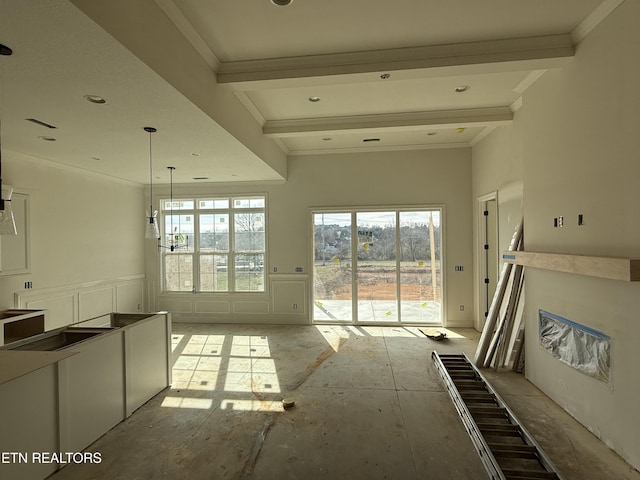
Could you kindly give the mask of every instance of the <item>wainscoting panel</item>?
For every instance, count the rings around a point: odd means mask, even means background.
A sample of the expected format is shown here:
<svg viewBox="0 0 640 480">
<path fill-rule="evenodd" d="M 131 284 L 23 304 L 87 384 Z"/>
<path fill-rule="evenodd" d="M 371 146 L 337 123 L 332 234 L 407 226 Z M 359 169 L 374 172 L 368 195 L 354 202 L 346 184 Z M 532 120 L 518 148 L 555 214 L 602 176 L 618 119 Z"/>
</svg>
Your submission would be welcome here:
<svg viewBox="0 0 640 480">
<path fill-rule="evenodd" d="M 144 303 L 144 282 L 136 282 L 134 283 L 125 283 L 116 285 L 116 294 L 115 311 L 123 313 L 135 312 L 142 311 L 142 306 Z"/>
<path fill-rule="evenodd" d="M 47 310 L 45 330 L 50 330 L 79 322 L 88 319 L 101 317 L 117 310 L 131 313 L 143 310 L 144 274 L 123 278 L 41 289 L 22 290 L 14 294 L 14 307 L 20 309 L 26 309 Z M 118 295 L 121 295 L 123 311 L 119 309 Z"/>
<path fill-rule="evenodd" d="M 189 301 L 182 301 L 176 300 L 169 298 L 160 298 L 159 302 L 161 311 L 168 311 L 172 313 L 193 313 L 193 303 Z"/>
<path fill-rule="evenodd" d="M 109 286 L 107 287 L 89 291 L 81 291 L 78 293 L 79 313 L 79 321 L 81 321 L 106 315 L 116 310 L 114 301 L 115 291 L 113 286 Z"/>
<path fill-rule="evenodd" d="M 227 301 L 195 301 L 195 313 L 204 313 L 225 314 L 229 314 L 231 310 L 231 304 Z"/>
<path fill-rule="evenodd" d="M 264 315 L 269 313 L 269 301 L 236 301 L 233 305 L 233 312 L 237 314 L 249 314 Z"/>
<path fill-rule="evenodd" d="M 277 314 L 306 314 L 307 310 L 306 303 L 306 299 L 307 283 L 306 278 L 292 278 L 271 278 L 272 313 Z"/>
<path fill-rule="evenodd" d="M 77 317 L 76 296 L 72 293 L 64 293 L 59 295 L 46 298 L 36 298 L 28 300 L 24 303 L 15 307 L 36 310 L 47 310 L 47 314 L 45 317 L 45 331 L 59 328 L 78 321 Z"/>
</svg>

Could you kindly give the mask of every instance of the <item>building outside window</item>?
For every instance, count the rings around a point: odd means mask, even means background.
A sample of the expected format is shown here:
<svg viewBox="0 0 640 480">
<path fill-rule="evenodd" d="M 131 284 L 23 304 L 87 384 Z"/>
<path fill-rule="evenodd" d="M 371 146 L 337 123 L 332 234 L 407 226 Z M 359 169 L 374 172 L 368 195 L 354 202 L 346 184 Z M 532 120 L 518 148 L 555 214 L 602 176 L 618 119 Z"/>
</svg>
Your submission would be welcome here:
<svg viewBox="0 0 640 480">
<path fill-rule="evenodd" d="M 174 199 L 173 204 L 167 199 L 161 201 L 162 250 L 163 292 L 265 292 L 265 254 L 266 200 L 264 196 L 230 196 L 183 199 Z M 172 251 L 169 247 L 172 243 L 177 246 Z"/>
</svg>

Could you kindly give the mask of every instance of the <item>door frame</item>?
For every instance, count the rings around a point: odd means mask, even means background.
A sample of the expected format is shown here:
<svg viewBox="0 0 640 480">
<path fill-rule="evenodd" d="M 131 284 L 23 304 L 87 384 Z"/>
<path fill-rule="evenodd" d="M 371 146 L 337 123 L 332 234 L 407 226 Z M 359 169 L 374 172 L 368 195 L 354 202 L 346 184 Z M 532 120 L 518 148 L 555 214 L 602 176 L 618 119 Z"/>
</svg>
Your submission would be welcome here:
<svg viewBox="0 0 640 480">
<path fill-rule="evenodd" d="M 476 271 L 475 290 L 474 294 L 475 300 L 475 309 L 474 328 L 479 331 L 482 331 L 485 321 L 485 313 L 488 308 L 486 305 L 487 287 L 485 283 L 486 273 L 486 262 L 494 262 L 496 266 L 496 271 L 499 272 L 499 263 L 500 256 L 498 251 L 499 247 L 499 215 L 498 190 L 483 195 L 476 198 L 476 207 L 475 211 L 476 225 L 475 271 Z M 492 258 L 486 259 L 485 245 L 488 233 L 484 212 L 488 201 L 495 201 L 495 211 L 496 219 L 494 232 L 496 244 Z M 497 282 L 497 277 L 494 281 L 494 286 Z M 492 299 L 489 298 L 489 305 Z"/>
<path fill-rule="evenodd" d="M 440 286 L 441 290 L 440 299 L 440 312 L 441 326 L 446 327 L 447 323 L 446 292 L 446 264 L 445 260 L 446 242 L 446 209 L 444 204 L 422 204 L 418 205 L 384 205 L 360 206 L 313 207 L 309 209 L 310 227 L 311 233 L 309 237 L 310 246 L 309 250 L 312 256 L 309 286 L 309 302 L 311 306 L 309 314 L 310 324 L 348 325 L 359 326 L 407 326 L 436 325 L 431 323 L 409 322 L 403 322 L 401 318 L 402 310 L 400 297 L 397 298 L 399 320 L 392 322 L 369 322 L 358 320 L 358 295 L 356 275 L 357 253 L 357 242 L 352 242 L 351 246 L 352 264 L 352 319 L 348 321 L 337 321 L 315 320 L 313 306 L 315 301 L 314 290 L 315 274 L 314 267 L 315 261 L 313 257 L 315 253 L 314 244 L 314 215 L 325 213 L 348 213 L 352 215 L 351 226 L 353 232 L 357 227 L 357 213 L 364 212 L 393 211 L 398 219 L 398 212 L 409 211 L 425 211 L 436 210 L 440 212 L 440 226 L 439 230 L 440 240 Z M 396 225 L 396 236 L 398 241 L 400 233 L 399 225 Z M 401 288 L 398 283 L 397 288 Z"/>
</svg>

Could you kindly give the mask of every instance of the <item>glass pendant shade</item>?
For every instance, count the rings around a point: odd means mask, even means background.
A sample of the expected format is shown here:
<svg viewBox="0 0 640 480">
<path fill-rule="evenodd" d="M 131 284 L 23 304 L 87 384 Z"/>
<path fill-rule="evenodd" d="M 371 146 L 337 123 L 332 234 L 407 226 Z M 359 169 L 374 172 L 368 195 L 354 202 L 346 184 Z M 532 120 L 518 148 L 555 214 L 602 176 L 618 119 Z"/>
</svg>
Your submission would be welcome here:
<svg viewBox="0 0 640 480">
<path fill-rule="evenodd" d="M 6 185 L 2 185 L 0 197 L 3 201 L 3 207 L 0 211 L 0 235 L 17 235 L 17 231 L 14 216 L 11 205 L 11 196 L 13 192 L 13 187 Z"/>
<path fill-rule="evenodd" d="M 158 218 L 157 220 L 158 210 L 154 211 L 152 216 L 149 216 L 147 211 L 147 220 L 145 232 L 145 238 L 150 239 L 160 239 L 160 234 L 158 226 Z"/>
</svg>

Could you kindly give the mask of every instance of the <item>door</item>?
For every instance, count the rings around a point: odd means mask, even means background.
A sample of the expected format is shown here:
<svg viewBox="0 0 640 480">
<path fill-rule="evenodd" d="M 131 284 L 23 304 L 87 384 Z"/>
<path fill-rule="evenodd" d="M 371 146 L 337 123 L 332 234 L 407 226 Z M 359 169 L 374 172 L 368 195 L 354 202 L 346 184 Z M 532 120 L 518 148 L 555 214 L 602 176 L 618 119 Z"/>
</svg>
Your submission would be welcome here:
<svg viewBox="0 0 640 480">
<path fill-rule="evenodd" d="M 313 271 L 313 322 L 339 322 L 357 324 L 442 324 L 442 272 L 440 267 L 441 251 L 441 229 L 442 211 L 438 209 L 406 209 L 354 210 L 342 212 L 330 211 L 313 213 L 314 248 Z"/>
<path fill-rule="evenodd" d="M 314 257 L 313 266 L 313 321 L 332 322 L 353 322 L 353 298 L 352 294 L 353 280 L 353 272 L 351 259 L 352 253 L 352 212 L 324 212 L 313 214 L 314 247 L 313 252 Z"/>
<path fill-rule="evenodd" d="M 361 323 L 399 322 L 398 295 L 398 281 L 396 211 L 381 211 L 379 212 L 356 212 L 357 246 L 356 270 L 357 314 L 357 321 Z"/>
<path fill-rule="evenodd" d="M 498 219 L 497 198 L 495 193 L 478 198 L 478 219 L 479 231 L 478 256 L 479 260 L 478 267 L 479 274 L 478 307 L 478 317 L 476 328 L 482 330 L 496 289 L 499 271 L 498 252 Z"/>
</svg>

